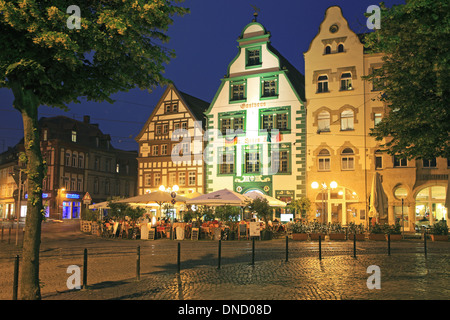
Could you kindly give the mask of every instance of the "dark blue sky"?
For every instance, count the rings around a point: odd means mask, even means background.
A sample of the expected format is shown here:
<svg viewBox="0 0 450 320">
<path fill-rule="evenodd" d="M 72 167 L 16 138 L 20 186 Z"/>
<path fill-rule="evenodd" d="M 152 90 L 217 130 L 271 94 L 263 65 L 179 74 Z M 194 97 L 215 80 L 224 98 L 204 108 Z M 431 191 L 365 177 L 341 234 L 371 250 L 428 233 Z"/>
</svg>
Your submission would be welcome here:
<svg viewBox="0 0 450 320">
<path fill-rule="evenodd" d="M 303 54 L 316 34 L 327 8 L 334 5 L 340 6 L 353 31 L 360 33 L 368 32 L 364 15 L 368 6 L 379 3 L 379 0 L 239 0 L 186 0 L 181 6 L 190 8 L 191 13 L 182 17 L 176 17 L 173 25 L 169 27 L 170 41 L 164 46 L 175 50 L 177 56 L 166 68 L 165 76 L 173 81 L 178 89 L 206 101 L 211 102 L 230 63 L 237 53 L 237 39 L 243 29 L 253 18 L 253 5 L 260 9 L 258 20 L 272 35 L 271 42 L 300 72 L 304 73 L 304 63 Z M 134 139 L 148 118 L 165 89 L 159 88 L 151 93 L 137 89 L 113 95 L 116 100 L 115 104 L 83 102 L 69 106 L 69 112 L 43 106 L 39 110 L 39 116 L 65 115 L 80 120 L 86 115 L 91 115 L 91 123 L 99 123 L 101 131 L 111 135 L 114 147 L 126 150 L 137 150 L 137 144 Z M 12 108 L 13 96 L 9 89 L 0 89 L 0 153 L 17 143 L 23 136 L 23 127 L 20 113 Z M 385 0 L 387 7 L 405 2 L 401 0 Z"/>
</svg>

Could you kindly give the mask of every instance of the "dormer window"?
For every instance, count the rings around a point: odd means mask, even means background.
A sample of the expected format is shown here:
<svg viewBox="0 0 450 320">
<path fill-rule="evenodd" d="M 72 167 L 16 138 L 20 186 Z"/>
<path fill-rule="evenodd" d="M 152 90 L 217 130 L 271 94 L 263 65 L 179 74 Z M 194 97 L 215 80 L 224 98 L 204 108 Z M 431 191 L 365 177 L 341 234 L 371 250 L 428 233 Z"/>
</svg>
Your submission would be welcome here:
<svg viewBox="0 0 450 320">
<path fill-rule="evenodd" d="M 344 52 L 344 45 L 343 44 L 339 44 L 338 47 L 338 52 Z"/>
<path fill-rule="evenodd" d="M 77 142 L 77 132 L 76 130 L 72 130 L 71 135 L 71 141 L 73 142 Z"/>
<path fill-rule="evenodd" d="M 328 44 L 325 48 L 325 52 L 323 53 L 327 54 L 331 54 L 331 46 L 329 45 Z"/>
</svg>

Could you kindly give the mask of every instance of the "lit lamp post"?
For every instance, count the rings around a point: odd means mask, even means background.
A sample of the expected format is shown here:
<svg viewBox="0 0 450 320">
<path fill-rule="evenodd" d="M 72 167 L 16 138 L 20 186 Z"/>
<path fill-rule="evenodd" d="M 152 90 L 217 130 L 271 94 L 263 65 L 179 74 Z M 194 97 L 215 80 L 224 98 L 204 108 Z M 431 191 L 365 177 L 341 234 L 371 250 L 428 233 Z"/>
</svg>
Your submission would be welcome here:
<svg viewBox="0 0 450 320">
<path fill-rule="evenodd" d="M 312 189 L 317 189 L 321 188 L 322 204 L 322 213 L 324 213 L 324 192 L 325 190 L 329 190 L 337 188 L 337 182 L 333 181 L 331 182 L 329 188 L 325 182 L 319 183 L 314 181 L 311 185 Z M 330 210 L 327 210 L 327 219 L 328 221 L 326 222 L 331 222 L 331 212 L 328 212 Z"/>
<path fill-rule="evenodd" d="M 60 188 L 59 190 L 58 188 L 57 203 L 57 209 L 60 220 L 62 220 L 62 208 L 63 210 L 62 201 L 62 195 L 65 190 L 65 188 Z M 61 212 L 60 209 L 60 203 L 61 205 Z"/>
</svg>

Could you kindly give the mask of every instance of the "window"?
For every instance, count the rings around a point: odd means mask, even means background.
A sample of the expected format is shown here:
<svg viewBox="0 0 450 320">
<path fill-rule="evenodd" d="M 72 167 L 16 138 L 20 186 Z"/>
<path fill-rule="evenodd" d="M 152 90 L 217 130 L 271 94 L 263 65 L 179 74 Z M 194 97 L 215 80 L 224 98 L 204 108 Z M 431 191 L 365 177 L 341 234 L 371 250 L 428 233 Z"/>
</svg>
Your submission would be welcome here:
<svg viewBox="0 0 450 320">
<path fill-rule="evenodd" d="M 73 142 L 77 142 L 77 132 L 74 130 L 72 130 L 71 137 L 71 141 Z"/>
<path fill-rule="evenodd" d="M 247 173 L 259 173 L 260 171 L 260 158 L 259 151 L 258 149 L 255 149 L 251 150 L 247 150 L 245 151 L 244 172 Z"/>
<path fill-rule="evenodd" d="M 354 154 L 353 150 L 350 148 L 346 148 L 342 151 L 341 156 L 341 169 L 344 170 L 354 170 L 354 158 L 353 154 Z"/>
<path fill-rule="evenodd" d="M 242 81 L 235 81 L 231 82 L 230 87 L 230 93 L 231 101 L 241 101 L 246 99 L 246 81 L 244 80 Z"/>
<path fill-rule="evenodd" d="M 171 172 L 169 173 L 168 182 L 169 186 L 173 186 L 177 184 L 176 173 L 177 172 Z"/>
<path fill-rule="evenodd" d="M 188 178 L 189 186 L 193 186 L 196 185 L 196 172 L 194 171 L 190 171 L 189 174 Z"/>
<path fill-rule="evenodd" d="M 70 187 L 70 191 L 74 191 L 78 190 L 76 188 L 76 180 L 77 179 L 73 178 L 72 177 Z"/>
<path fill-rule="evenodd" d="M 111 159 L 105 159 L 105 171 L 107 172 L 111 172 Z"/>
<path fill-rule="evenodd" d="M 100 179 L 96 178 L 94 180 L 94 193 L 97 194 L 99 193 L 99 180 Z"/>
<path fill-rule="evenodd" d="M 347 110 L 349 109 L 345 110 L 341 113 L 341 129 L 342 131 L 349 130 L 354 130 L 354 112 L 351 110 Z"/>
<path fill-rule="evenodd" d="M 162 126 L 160 125 L 156 125 L 156 135 L 161 135 L 162 133 Z"/>
<path fill-rule="evenodd" d="M 339 44 L 338 47 L 338 52 L 344 52 L 344 45 L 343 44 Z"/>
<path fill-rule="evenodd" d="M 84 168 L 84 155 L 80 154 L 78 158 L 78 164 L 79 168 Z"/>
<path fill-rule="evenodd" d="M 318 87 L 317 92 L 320 93 L 324 92 L 328 92 L 328 77 L 327 75 L 323 75 L 318 77 Z"/>
<path fill-rule="evenodd" d="M 171 113 L 172 109 L 171 110 L 171 105 L 170 103 L 166 103 L 165 106 L 165 113 Z"/>
<path fill-rule="evenodd" d="M 319 152 L 318 157 L 318 171 L 330 171 L 330 153 L 327 149 L 323 149 Z"/>
<path fill-rule="evenodd" d="M 434 159 L 423 159 L 423 168 L 436 168 L 436 158 L 432 158 Z"/>
<path fill-rule="evenodd" d="M 144 186 L 152 186 L 152 174 L 145 174 L 144 177 Z"/>
<path fill-rule="evenodd" d="M 330 113 L 326 111 L 323 111 L 319 113 L 318 118 L 318 131 L 321 132 L 329 132 L 330 130 Z"/>
<path fill-rule="evenodd" d="M 407 159 L 405 158 L 401 158 L 400 156 L 396 155 L 394 155 L 394 160 L 393 158 L 394 166 L 395 167 L 407 167 Z"/>
<path fill-rule="evenodd" d="M 79 192 L 83 191 L 82 186 L 82 181 L 81 179 L 77 179 L 77 191 L 81 191 Z"/>
<path fill-rule="evenodd" d="M 154 186 L 157 187 L 161 185 L 161 174 L 159 173 L 154 173 Z"/>
<path fill-rule="evenodd" d="M 183 186 L 187 185 L 186 184 L 186 173 L 184 172 L 179 172 L 178 175 L 178 185 Z"/>
<path fill-rule="evenodd" d="M 72 156 L 72 167 L 76 167 L 74 168 L 78 167 L 78 162 L 77 164 L 78 159 L 78 155 L 75 151 Z"/>
<path fill-rule="evenodd" d="M 223 136 L 224 135 L 229 135 L 240 134 L 244 133 L 245 129 L 245 111 L 240 111 L 236 112 L 228 113 L 223 113 L 219 114 L 219 128 Z"/>
<path fill-rule="evenodd" d="M 272 174 L 281 173 L 289 173 L 290 171 L 290 166 L 289 151 L 287 150 L 273 150 L 272 148 L 272 171 L 276 171 L 277 172 L 272 172 Z"/>
<path fill-rule="evenodd" d="M 262 98 L 273 97 L 277 97 L 278 95 L 278 76 L 273 76 L 275 77 L 270 77 L 262 78 L 261 83 L 261 96 Z"/>
<path fill-rule="evenodd" d="M 261 128 L 262 130 L 277 129 L 281 131 L 285 131 L 290 130 L 290 123 L 289 118 L 290 118 L 289 114 L 290 110 L 289 107 L 281 107 L 279 108 L 273 108 L 264 110 L 264 109 L 260 110 Z"/>
<path fill-rule="evenodd" d="M 110 194 L 110 182 L 107 178 L 107 180 L 105 180 L 105 194 L 108 195 Z"/>
<path fill-rule="evenodd" d="M 341 91 L 352 90 L 352 77 L 351 73 L 347 72 L 348 73 L 343 73 L 341 76 Z"/>
<path fill-rule="evenodd" d="M 183 130 L 187 130 L 188 126 L 188 124 L 185 120 L 184 122 L 181 122 L 181 127 Z"/>
<path fill-rule="evenodd" d="M 181 128 L 181 124 L 178 122 L 176 123 L 174 123 L 174 130 L 179 130 Z"/>
<path fill-rule="evenodd" d="M 382 114 L 380 113 L 375 113 L 374 116 L 374 127 L 379 123 L 381 122 L 382 118 Z"/>
<path fill-rule="evenodd" d="M 234 167 L 235 158 L 234 160 L 235 148 L 233 147 L 227 147 L 223 148 L 219 148 L 219 174 L 233 174 L 235 166 Z"/>
<path fill-rule="evenodd" d="M 43 141 L 47 141 L 48 139 L 48 131 L 49 130 L 45 129 L 43 131 Z"/>
<path fill-rule="evenodd" d="M 116 173 L 120 173 L 120 164 L 118 163 L 116 163 Z"/>
<path fill-rule="evenodd" d="M 71 152 L 69 151 L 67 151 L 65 155 L 65 164 L 66 166 L 70 166 L 71 164 Z"/>
<path fill-rule="evenodd" d="M 182 146 L 182 150 L 181 148 L 182 155 L 188 155 L 190 151 L 190 143 L 184 143 L 183 141 Z"/>
<path fill-rule="evenodd" d="M 375 169 L 382 169 L 383 167 L 383 161 L 382 152 L 379 150 L 378 149 L 375 153 Z"/>
<path fill-rule="evenodd" d="M 163 124 L 163 134 L 167 134 L 169 130 L 167 129 L 169 129 L 169 125 L 167 124 Z"/>
<path fill-rule="evenodd" d="M 168 146 L 167 144 L 163 144 L 162 146 L 161 144 L 161 155 L 167 155 L 168 153 Z"/>
<path fill-rule="evenodd" d="M 328 44 L 325 48 L 325 54 L 330 54 L 331 52 L 331 46 L 329 45 Z"/>
<path fill-rule="evenodd" d="M 250 48 L 252 49 L 247 49 L 246 53 L 247 55 L 247 67 L 251 67 L 260 66 L 261 64 L 261 60 L 260 56 L 261 52 L 260 48 Z"/>
<path fill-rule="evenodd" d="M 178 111 L 178 103 L 173 103 L 172 106 L 172 111 L 173 113 L 177 113 Z"/>
<path fill-rule="evenodd" d="M 157 145 L 153 145 L 152 148 L 152 155 L 154 156 L 158 156 L 159 150 L 159 146 Z"/>
</svg>

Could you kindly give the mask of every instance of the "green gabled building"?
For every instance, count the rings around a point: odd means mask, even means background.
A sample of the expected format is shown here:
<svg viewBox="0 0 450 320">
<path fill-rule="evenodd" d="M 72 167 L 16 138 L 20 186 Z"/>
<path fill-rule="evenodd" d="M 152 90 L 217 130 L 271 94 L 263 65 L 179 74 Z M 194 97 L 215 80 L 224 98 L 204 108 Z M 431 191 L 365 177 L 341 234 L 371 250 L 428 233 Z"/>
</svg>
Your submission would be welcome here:
<svg viewBox="0 0 450 320">
<path fill-rule="evenodd" d="M 221 80 L 221 84 L 209 108 L 205 113 L 207 120 L 208 146 L 206 150 L 206 193 L 225 188 L 244 194 L 255 190 L 288 202 L 306 195 L 306 124 L 304 82 L 304 76 L 275 49 L 270 42 L 271 34 L 259 23 L 254 21 L 245 26 L 238 40 L 239 51 L 228 67 L 226 76 Z"/>
</svg>

